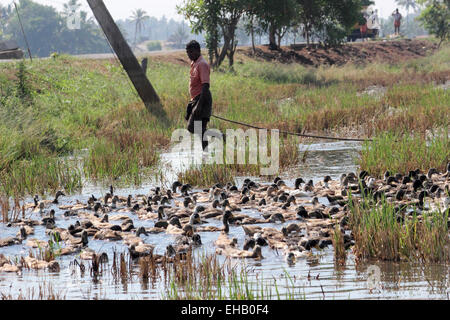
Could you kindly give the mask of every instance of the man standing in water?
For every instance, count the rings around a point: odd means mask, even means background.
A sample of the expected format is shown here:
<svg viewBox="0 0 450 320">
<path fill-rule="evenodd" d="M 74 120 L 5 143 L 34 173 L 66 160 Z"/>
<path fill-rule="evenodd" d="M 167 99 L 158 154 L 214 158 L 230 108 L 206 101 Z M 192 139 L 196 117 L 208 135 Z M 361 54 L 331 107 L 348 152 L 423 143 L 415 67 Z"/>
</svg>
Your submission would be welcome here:
<svg viewBox="0 0 450 320">
<path fill-rule="evenodd" d="M 190 80 L 189 86 L 191 99 L 187 106 L 186 114 L 185 118 L 188 123 L 188 131 L 195 134 L 194 125 L 196 121 L 201 122 L 202 128 L 201 137 L 203 150 L 205 150 L 208 145 L 208 141 L 204 141 L 204 136 L 208 122 L 209 122 L 212 112 L 212 98 L 210 90 L 210 66 L 202 56 L 200 45 L 197 41 L 193 40 L 187 44 L 186 49 L 188 57 L 191 61 Z"/>
<path fill-rule="evenodd" d="M 401 23 L 402 15 L 400 14 L 398 9 L 396 9 L 396 10 L 392 15 L 394 18 L 394 23 L 395 33 L 396 35 L 400 35 L 400 27 Z"/>
</svg>

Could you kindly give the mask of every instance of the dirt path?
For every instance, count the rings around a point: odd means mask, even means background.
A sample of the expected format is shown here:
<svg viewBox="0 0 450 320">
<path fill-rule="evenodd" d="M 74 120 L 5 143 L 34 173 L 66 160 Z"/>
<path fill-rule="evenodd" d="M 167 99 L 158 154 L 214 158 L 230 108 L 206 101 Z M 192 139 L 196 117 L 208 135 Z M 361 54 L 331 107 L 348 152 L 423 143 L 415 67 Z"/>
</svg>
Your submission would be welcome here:
<svg viewBox="0 0 450 320">
<path fill-rule="evenodd" d="M 327 65 L 342 65 L 348 63 L 365 64 L 376 61 L 395 63 L 410 59 L 422 57 L 432 54 L 437 48 L 437 44 L 431 42 L 426 40 L 397 40 L 393 41 L 376 41 L 364 43 L 352 43 L 333 48 L 326 49 L 322 47 L 308 47 L 304 44 L 296 45 L 295 50 L 290 47 L 284 47 L 279 51 L 268 50 L 268 46 L 258 46 L 254 56 L 251 47 L 246 46 L 238 47 L 236 59 L 238 61 L 239 56 L 244 56 L 248 58 L 267 61 L 277 61 L 283 63 L 299 63 L 312 66 Z M 150 57 L 154 61 L 188 65 L 190 64 L 186 55 L 185 50 L 179 50 L 144 52 L 135 53 L 139 60 L 146 56 Z M 105 54 L 88 54 L 74 56 L 81 59 L 110 59 L 114 58 L 113 54 L 107 53 Z M 0 60 L 0 62 L 9 62 L 18 60 Z M 203 54 L 206 56 L 206 49 Z"/>
</svg>

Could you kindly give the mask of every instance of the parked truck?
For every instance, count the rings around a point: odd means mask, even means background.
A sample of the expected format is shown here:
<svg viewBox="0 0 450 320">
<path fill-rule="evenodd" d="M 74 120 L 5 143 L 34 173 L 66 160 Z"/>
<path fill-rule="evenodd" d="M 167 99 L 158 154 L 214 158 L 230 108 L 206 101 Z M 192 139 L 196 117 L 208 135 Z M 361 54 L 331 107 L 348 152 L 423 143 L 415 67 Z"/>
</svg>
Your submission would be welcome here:
<svg viewBox="0 0 450 320">
<path fill-rule="evenodd" d="M 5 41 L 0 41 L 0 60 L 9 59 L 22 59 L 24 55 L 22 50 L 21 50 L 15 40 L 7 40 Z"/>
<path fill-rule="evenodd" d="M 363 35 L 361 34 L 361 30 L 364 24 L 367 24 L 365 38 L 369 38 L 374 39 L 379 35 L 380 26 L 378 14 L 378 10 L 373 6 L 365 6 L 361 12 L 361 16 L 360 21 L 358 21 L 352 29 L 352 33 L 347 36 L 347 41 L 352 42 L 356 41 L 358 39 L 362 39 Z"/>
</svg>

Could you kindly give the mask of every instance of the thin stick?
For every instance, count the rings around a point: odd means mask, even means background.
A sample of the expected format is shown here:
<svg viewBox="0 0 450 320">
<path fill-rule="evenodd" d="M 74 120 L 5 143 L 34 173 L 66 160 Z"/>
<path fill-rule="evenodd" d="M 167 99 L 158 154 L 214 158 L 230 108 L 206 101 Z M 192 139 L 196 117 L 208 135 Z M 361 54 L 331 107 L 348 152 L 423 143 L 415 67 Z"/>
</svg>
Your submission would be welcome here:
<svg viewBox="0 0 450 320">
<path fill-rule="evenodd" d="M 21 28 L 23 34 L 27 47 L 29 55 L 31 61 L 32 63 L 32 57 L 29 45 L 24 31 L 20 16 L 17 6 L 18 5 L 14 2 L 13 1 L 18 18 Z"/>
</svg>

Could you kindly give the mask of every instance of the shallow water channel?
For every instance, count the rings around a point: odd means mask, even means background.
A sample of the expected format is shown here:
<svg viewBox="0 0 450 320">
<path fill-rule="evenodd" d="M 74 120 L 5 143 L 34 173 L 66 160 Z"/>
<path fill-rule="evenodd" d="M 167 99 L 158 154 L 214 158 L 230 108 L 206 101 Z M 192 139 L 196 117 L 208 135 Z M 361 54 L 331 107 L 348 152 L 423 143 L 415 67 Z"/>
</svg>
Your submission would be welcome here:
<svg viewBox="0 0 450 320">
<path fill-rule="evenodd" d="M 265 279 L 267 285 L 273 285 L 275 280 L 282 299 L 286 291 L 285 286 L 289 282 L 289 289 L 298 299 L 448 299 L 450 278 L 448 265 L 433 264 L 424 266 L 419 264 L 383 262 L 356 265 L 353 255 L 349 253 L 345 267 L 335 266 L 333 255 L 333 247 L 329 247 L 320 251 L 313 249 L 319 259 L 314 260 L 298 259 L 295 265 L 287 265 L 282 254 L 263 246 L 263 261 L 246 261 L 250 280 L 258 273 L 258 279 Z M 82 276 L 79 269 L 70 265 L 77 256 L 67 256 L 58 258 L 62 271 L 55 273 L 46 271 L 23 270 L 20 275 L 13 273 L 0 273 L 0 294 L 10 295 L 14 298 L 21 293 L 27 298 L 39 291 L 39 286 L 45 287 L 51 284 L 53 291 L 62 295 L 67 299 L 160 299 L 165 297 L 165 288 L 162 282 L 146 284 L 136 274 L 133 281 L 115 281 L 110 273 L 106 272 L 94 282 L 88 271 Z M 282 176 L 288 185 L 293 185 L 295 177 L 313 179 L 315 183 L 326 175 L 330 175 L 334 179 L 339 179 L 341 174 L 357 170 L 356 160 L 361 147 L 359 143 L 339 142 L 300 145 L 300 152 L 307 152 L 307 156 L 299 166 Z M 189 167 L 193 161 L 198 163 L 201 159 L 193 159 L 190 154 L 181 154 L 167 153 L 162 157 L 169 167 L 165 168 L 167 181 L 174 181 L 177 172 Z M 113 249 L 118 253 L 127 252 L 127 247 L 120 242 L 113 242 L 90 240 L 89 247 L 94 250 L 107 253 L 111 265 Z M 61 198 L 61 204 L 69 204 L 79 200 L 86 203 L 91 193 L 98 197 L 106 193 L 107 189 L 87 184 L 79 195 Z M 155 245 L 157 254 L 163 254 L 167 245 L 174 241 L 174 236 L 163 234 L 143 236 L 144 242 Z M 193 249 L 198 253 L 211 253 L 215 252 L 214 241 L 219 237 L 217 233 L 200 233 L 203 244 L 200 248 Z M 0 248 L 0 252 L 11 258 L 28 255 L 30 249 L 24 244 Z M 137 189 L 118 189 L 115 193 L 121 195 L 147 194 L 149 190 L 154 184 L 148 183 Z M 64 217 L 63 212 L 55 206 L 57 226 L 66 228 L 75 222 L 76 218 Z M 240 248 L 244 240 L 244 232 L 240 226 L 231 226 L 230 237 L 237 237 Z M 16 235 L 18 228 L 8 228 L 1 223 L 0 228 L 1 238 Z M 44 226 L 35 226 L 35 234 L 28 237 L 47 240 Z M 135 226 L 153 227 L 153 221 L 140 221 L 130 212 Z M 247 214 L 258 217 L 260 213 L 243 210 Z M 211 220 L 210 225 L 221 226 L 221 221 Z M 281 228 L 281 224 L 266 224 L 262 226 Z M 236 181 L 239 187 L 245 177 L 238 177 Z M 376 289 L 369 290 L 369 283 L 376 283 Z M 318 200 L 327 205 L 326 198 Z M 90 266 L 90 261 L 83 261 L 86 266 Z M 293 282 L 286 280 L 287 273 Z M 277 299 L 274 289 L 272 298 Z M 38 220 L 40 217 L 30 217 Z M 375 270 L 375 274 L 368 271 Z M 220 256 L 221 261 L 226 260 Z"/>
</svg>

